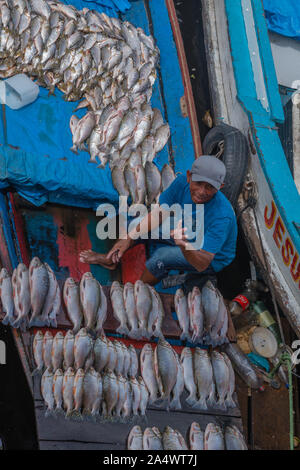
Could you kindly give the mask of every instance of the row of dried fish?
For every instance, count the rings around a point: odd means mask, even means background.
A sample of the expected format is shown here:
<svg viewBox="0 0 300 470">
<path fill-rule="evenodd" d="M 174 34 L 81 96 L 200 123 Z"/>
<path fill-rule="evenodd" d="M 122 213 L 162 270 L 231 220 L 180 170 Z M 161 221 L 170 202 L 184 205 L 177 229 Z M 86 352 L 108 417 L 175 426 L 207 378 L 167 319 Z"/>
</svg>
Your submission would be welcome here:
<svg viewBox="0 0 300 470">
<path fill-rule="evenodd" d="M 141 165 L 141 153 L 133 152 L 128 160 L 120 164 L 113 167 L 111 172 L 113 185 L 118 192 L 120 196 L 131 197 L 132 204 L 142 204 L 146 203 L 149 207 L 153 203 L 158 203 L 161 192 L 165 191 L 174 180 L 175 176 L 174 172 L 170 165 L 165 164 L 160 172 L 157 166 L 152 161 L 146 161 L 145 168 Z"/>
<path fill-rule="evenodd" d="M 0 20 L 1 24 L 0 53 L 3 60 L 0 75 L 4 78 L 14 74 L 19 70 L 38 78 L 41 84 L 51 89 L 56 86 L 66 94 L 66 99 L 73 101 L 81 98 L 83 94 L 99 85 L 104 106 L 112 102 L 113 87 L 117 89 L 116 94 L 120 98 L 121 91 L 131 93 L 134 98 L 142 91 L 150 91 L 156 75 L 155 66 L 158 60 L 158 50 L 151 36 L 147 36 L 141 28 L 136 28 L 127 21 L 123 22 L 116 18 L 110 18 L 106 14 L 85 8 L 79 11 L 73 6 L 56 1 L 34 0 L 2 0 L 0 4 Z"/>
<path fill-rule="evenodd" d="M 63 292 L 63 296 L 68 315 L 73 325 L 73 332 L 77 333 L 82 325 L 83 323 L 88 331 L 96 334 L 97 335 L 103 333 L 103 325 L 107 317 L 107 301 L 106 296 L 101 285 L 93 276 L 90 272 L 83 273 L 83 275 L 79 284 L 71 277 L 67 278 L 64 284 Z"/>
<path fill-rule="evenodd" d="M 123 286 L 115 280 L 112 284 L 110 293 L 114 316 L 118 320 L 120 324 L 116 331 L 121 334 L 123 334 L 135 339 L 148 338 L 152 336 L 163 338 L 161 328 L 164 315 L 164 311 L 161 299 L 159 295 L 153 287 L 138 280 L 134 285 L 129 282 Z"/>
<path fill-rule="evenodd" d="M 7 269 L 2 268 L 0 275 L 0 294 L 3 312 L 6 314 L 2 322 L 17 328 L 21 328 L 24 332 L 28 327 L 35 326 L 44 326 L 44 325 L 56 327 L 57 323 L 56 318 L 60 310 L 61 304 L 61 292 L 55 274 L 49 265 L 40 261 L 38 257 L 34 257 L 30 263 L 29 270 L 25 264 L 21 263 L 14 270 L 12 276 L 8 273 Z M 30 311 L 32 315 L 29 317 Z"/>
<path fill-rule="evenodd" d="M 94 341 L 85 328 L 82 328 L 76 335 L 69 329 L 65 335 L 60 331 L 53 337 L 52 333 L 48 331 L 44 334 L 39 330 L 35 335 L 33 341 L 33 356 L 36 367 L 32 375 L 41 374 L 45 368 L 53 369 L 54 373 L 57 369 L 62 369 L 65 371 L 70 367 L 76 370 L 81 369 L 87 371 L 92 365 L 98 373 L 108 369 L 118 374 L 121 374 L 126 377 L 136 377 L 138 372 L 138 358 L 135 348 L 131 345 L 127 348 L 123 342 L 115 340 L 111 341 L 103 334 Z"/>
<path fill-rule="evenodd" d="M 204 286 L 201 292 L 198 287 L 194 287 L 186 298 L 182 289 L 177 290 L 174 298 L 175 304 L 175 308 L 180 327 L 182 328 L 181 340 L 185 339 L 195 343 L 202 343 L 208 345 L 216 346 L 227 342 L 228 318 L 227 309 L 222 296 L 218 289 L 209 280 Z"/>
<path fill-rule="evenodd" d="M 73 140 L 72 150 L 85 149 L 90 152 L 92 163 L 98 157 L 103 168 L 109 159 L 115 162 L 120 159 L 124 161 L 124 154 L 136 149 L 148 135 L 147 151 L 149 160 L 166 144 L 170 134 L 168 124 L 164 124 L 159 112 L 148 105 L 152 94 L 152 86 L 156 78 L 155 68 L 158 62 L 159 53 L 152 37 L 146 35 L 141 28 L 136 28 L 131 24 L 85 8 L 80 11 L 70 5 L 66 5 L 58 1 L 32 0 L 2 0 L 0 4 L 0 59 L 0 77 L 5 78 L 20 72 L 28 73 L 34 78 L 38 78 L 38 83 L 54 91 L 56 85 L 65 95 L 65 99 L 73 101 L 85 97 L 76 109 L 86 107 L 90 109 L 81 120 L 73 114 L 70 124 Z M 84 147 L 87 140 L 88 148 Z"/>
<path fill-rule="evenodd" d="M 181 363 L 183 367 L 184 381 L 185 388 L 189 393 L 186 402 L 191 406 L 196 409 L 202 410 L 213 409 L 224 411 L 237 407 L 233 397 L 235 389 L 235 374 L 231 362 L 226 353 L 221 353 L 214 351 L 209 355 L 207 350 L 199 348 L 194 348 L 194 355 L 191 348 L 183 348 L 181 355 Z"/>
<path fill-rule="evenodd" d="M 51 368 L 47 368 L 42 377 L 41 384 L 41 390 L 42 396 L 47 407 L 46 416 L 64 415 L 67 419 L 81 420 L 85 417 L 89 419 L 106 421 L 125 422 L 137 419 L 145 419 L 145 414 L 149 395 L 142 377 L 128 379 L 121 374 L 117 375 L 109 369 L 100 374 L 91 366 L 86 372 L 81 368 L 76 371 L 70 366 L 64 373 L 62 369 L 58 369 L 54 372 Z"/>
<path fill-rule="evenodd" d="M 182 409 L 181 397 L 185 387 L 189 394 L 186 400 L 187 404 L 196 409 L 205 410 L 212 409 L 223 411 L 236 407 L 233 397 L 235 389 L 235 375 L 230 361 L 226 354 L 214 351 L 210 356 L 205 349 L 195 348 L 193 355 L 191 348 L 184 348 L 180 357 L 168 342 L 160 339 L 153 352 L 151 344 L 145 344 L 140 355 L 140 368 L 142 376 L 150 394 L 149 402 L 173 409 L 178 410 Z"/>
<path fill-rule="evenodd" d="M 214 423 L 208 423 L 203 433 L 198 422 L 193 422 L 190 427 L 188 434 L 189 447 L 180 432 L 167 425 L 162 433 L 157 427 L 147 427 L 143 432 L 140 426 L 136 425 L 130 431 L 127 442 L 127 449 L 130 450 L 226 450 L 248 450 L 243 436 L 239 429 L 234 425 L 227 425 L 223 431 L 221 427 Z"/>
<path fill-rule="evenodd" d="M 119 167 L 123 170 L 126 165 L 133 166 L 137 165 L 145 167 L 147 161 L 152 162 L 155 156 L 166 144 L 170 136 L 169 125 L 165 124 L 159 109 L 152 109 L 149 104 L 136 102 L 132 104 L 128 96 L 124 96 L 114 104 L 110 104 L 103 108 L 90 111 L 79 120 L 75 114 L 71 116 L 70 123 L 73 145 L 70 149 L 76 153 L 78 149 L 90 152 L 90 163 L 96 163 L 99 158 L 101 169 L 109 160 L 110 168 Z"/>
</svg>

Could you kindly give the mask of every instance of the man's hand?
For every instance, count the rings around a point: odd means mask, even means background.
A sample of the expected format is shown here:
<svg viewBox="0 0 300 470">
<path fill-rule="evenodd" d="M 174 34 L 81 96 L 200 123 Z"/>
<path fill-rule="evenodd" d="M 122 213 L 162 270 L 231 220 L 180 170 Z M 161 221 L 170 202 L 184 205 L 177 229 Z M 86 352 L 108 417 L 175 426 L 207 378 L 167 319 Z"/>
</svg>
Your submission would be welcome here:
<svg viewBox="0 0 300 470">
<path fill-rule="evenodd" d="M 114 245 L 112 249 L 110 250 L 106 256 L 106 260 L 110 260 L 114 263 L 118 263 L 123 255 L 130 247 L 133 241 L 129 238 L 126 239 L 118 240 Z"/>
<path fill-rule="evenodd" d="M 186 227 L 182 227 L 182 220 L 180 220 L 176 228 L 170 232 L 171 237 L 173 238 L 176 245 L 181 247 L 186 248 L 188 243 L 186 240 L 187 240 L 187 237 L 185 233 L 187 230 L 187 228 Z"/>
</svg>

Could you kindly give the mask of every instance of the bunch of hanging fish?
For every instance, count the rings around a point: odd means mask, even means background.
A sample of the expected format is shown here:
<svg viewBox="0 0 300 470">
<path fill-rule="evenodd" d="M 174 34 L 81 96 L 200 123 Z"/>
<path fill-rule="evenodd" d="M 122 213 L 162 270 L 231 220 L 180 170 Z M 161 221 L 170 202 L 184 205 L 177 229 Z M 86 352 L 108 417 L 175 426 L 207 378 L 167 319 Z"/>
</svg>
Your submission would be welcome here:
<svg viewBox="0 0 300 470">
<path fill-rule="evenodd" d="M 81 367 L 77 371 L 70 366 L 66 371 L 59 369 L 55 371 L 51 368 L 47 368 L 42 376 L 41 383 L 41 388 L 42 396 L 47 407 L 46 416 L 64 415 L 68 419 L 81 420 L 86 419 L 115 422 L 121 422 L 134 421 L 140 419 L 144 419 L 148 401 L 148 392 L 143 381 L 142 377 L 132 377 L 128 378 L 121 374 L 115 374 L 112 370 L 107 369 L 100 373 L 96 371 L 94 367 L 90 367 L 85 371 Z"/>
<path fill-rule="evenodd" d="M 77 108 L 89 108 L 88 112 L 80 119 L 75 115 L 71 116 L 70 125 L 73 143 L 72 151 L 85 150 L 90 152 L 92 162 L 99 158 L 101 168 L 110 160 L 113 165 L 118 161 L 124 162 L 129 159 L 131 153 L 139 148 L 145 153 L 143 160 L 153 161 L 154 155 L 164 147 L 170 135 L 169 124 L 164 124 L 160 112 L 152 109 L 148 104 L 152 94 L 152 86 L 156 78 L 156 68 L 159 58 L 159 52 L 151 36 L 147 36 L 141 28 L 136 28 L 130 23 L 87 8 L 80 10 L 71 5 L 66 5 L 56 0 L 0 0 L 0 59 L 0 77 L 5 78 L 20 72 L 27 73 L 33 78 L 37 78 L 39 84 L 53 91 L 56 85 L 64 94 L 67 101 L 75 101 L 84 98 Z M 142 150 L 141 146 L 147 138 Z"/>
<path fill-rule="evenodd" d="M 46 416 L 65 413 L 66 418 L 72 418 L 80 420 L 85 416 L 100 419 L 99 410 L 102 409 L 102 420 L 122 421 L 143 418 L 147 407 L 149 394 L 142 377 L 138 377 L 138 359 L 136 351 L 131 344 L 128 348 L 120 341 L 111 341 L 103 335 L 94 341 L 84 327 L 75 335 L 70 329 L 65 336 L 59 331 L 54 338 L 49 330 L 44 334 L 40 331 L 36 332 L 33 342 L 33 355 L 36 367 L 32 374 L 35 375 L 43 373 L 41 383 L 42 396 L 47 406 Z"/>
<path fill-rule="evenodd" d="M 182 289 L 177 290 L 174 298 L 176 314 L 182 331 L 180 338 L 182 340 L 187 340 L 193 343 L 201 343 L 207 345 L 217 346 L 229 342 L 226 336 L 228 327 L 228 318 L 227 309 L 222 296 L 218 289 L 209 281 L 203 287 L 201 292 L 196 285 L 186 298 Z"/>
<path fill-rule="evenodd" d="M 83 324 L 87 329 L 90 334 L 99 335 L 103 333 L 103 325 L 107 317 L 107 298 L 100 283 L 94 278 L 91 272 L 85 272 L 82 277 L 79 285 L 74 279 L 70 277 L 65 280 L 63 291 L 63 297 L 68 315 L 73 325 L 73 332 L 76 334 Z"/>
<path fill-rule="evenodd" d="M 134 339 L 149 338 L 153 336 L 164 338 L 161 329 L 164 314 L 164 310 L 160 296 L 153 287 L 138 280 L 134 285 L 128 281 L 123 287 L 117 280 L 113 282 L 111 288 L 110 293 L 114 317 L 121 323 L 115 332 L 126 335 Z"/>
<path fill-rule="evenodd" d="M 226 354 L 213 351 L 210 356 L 206 349 L 194 348 L 194 355 L 191 348 L 184 348 L 181 353 L 180 361 L 183 369 L 184 385 L 189 394 L 186 399 L 186 403 L 196 409 L 203 410 L 212 409 L 222 411 L 226 411 L 230 408 L 234 408 L 237 406 L 233 398 L 235 387 L 235 374 L 230 360 Z"/>
<path fill-rule="evenodd" d="M 147 427 L 143 432 L 140 426 L 136 425 L 130 431 L 127 442 L 127 449 L 130 450 L 226 450 L 248 450 L 243 436 L 239 429 L 234 425 L 226 425 L 224 432 L 218 424 L 212 423 L 208 423 L 203 433 L 198 422 L 193 422 L 188 433 L 188 437 L 189 447 L 180 432 L 167 425 L 162 433 L 157 427 Z"/>
<path fill-rule="evenodd" d="M 133 152 L 127 161 L 119 163 L 112 168 L 111 172 L 113 184 L 120 196 L 131 197 L 132 204 L 142 204 L 146 203 L 149 206 L 158 202 L 161 192 L 165 191 L 175 179 L 175 175 L 173 170 L 169 164 L 165 164 L 160 172 L 157 166 L 151 161 L 147 160 L 144 168 L 141 163 L 143 154 L 142 152 Z"/>
<path fill-rule="evenodd" d="M 107 369 L 130 378 L 137 376 L 138 368 L 138 357 L 135 348 L 131 345 L 127 348 L 123 342 L 115 340 L 111 341 L 103 334 L 95 340 L 88 333 L 86 328 L 82 328 L 75 336 L 72 330 L 68 330 L 65 335 L 59 330 L 53 338 L 52 332 L 48 331 L 44 334 L 39 330 L 35 335 L 33 339 L 33 356 L 36 367 L 31 375 L 41 374 L 47 368 L 51 368 L 54 372 L 58 369 L 63 369 L 65 372 L 70 366 L 76 370 L 80 369 L 88 370 L 92 365 L 98 373 L 102 372 Z"/>
<path fill-rule="evenodd" d="M 153 352 L 151 344 L 145 344 L 140 355 L 140 370 L 146 386 L 149 392 L 149 404 L 153 404 L 170 409 L 180 410 L 182 408 L 180 400 L 180 397 L 184 389 L 184 371 L 178 355 L 169 343 L 160 338 Z"/>
<path fill-rule="evenodd" d="M 21 328 L 24 332 L 28 327 L 35 326 L 49 326 L 56 327 L 57 323 L 56 318 L 60 310 L 61 304 L 61 292 L 55 275 L 50 266 L 46 263 L 42 263 L 38 257 L 34 257 L 31 261 L 28 269 L 26 265 L 21 262 L 14 270 L 11 277 L 6 268 L 2 268 L 0 275 L 0 296 L 3 310 L 5 316 L 2 322 L 10 325 L 16 328 Z"/>
</svg>

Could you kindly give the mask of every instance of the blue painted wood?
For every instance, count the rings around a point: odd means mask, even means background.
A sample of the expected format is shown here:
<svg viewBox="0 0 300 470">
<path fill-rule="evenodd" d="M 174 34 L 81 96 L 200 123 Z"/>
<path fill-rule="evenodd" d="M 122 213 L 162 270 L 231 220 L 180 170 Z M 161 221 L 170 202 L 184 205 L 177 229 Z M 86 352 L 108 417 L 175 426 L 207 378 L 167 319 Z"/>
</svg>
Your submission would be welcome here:
<svg viewBox="0 0 300 470">
<path fill-rule="evenodd" d="M 147 35 L 151 35 L 150 34 L 149 24 L 145 7 L 143 0 L 139 0 L 139 1 L 131 3 L 131 8 L 126 14 L 122 15 L 122 19 L 130 22 L 136 27 L 140 27 L 144 30 Z M 153 91 L 151 99 L 151 104 L 153 108 L 157 108 L 160 110 L 165 121 L 167 120 L 162 98 L 158 77 L 157 78 L 153 87 Z M 154 161 L 161 170 L 164 164 L 170 161 L 168 146 L 166 145 L 157 155 Z"/>
<path fill-rule="evenodd" d="M 188 117 L 184 118 L 181 113 L 180 103 L 180 99 L 184 94 L 183 82 L 175 43 L 166 5 L 164 0 L 149 0 L 149 5 L 152 19 L 154 34 L 160 53 L 160 60 L 161 74 L 163 83 L 165 100 L 167 106 L 168 122 L 170 126 L 172 143 L 173 156 L 175 161 L 175 170 L 184 172 L 190 168 L 194 160 L 194 149 L 190 123 Z"/>
<path fill-rule="evenodd" d="M 3 231 L 8 250 L 9 255 L 11 263 L 13 268 L 16 268 L 19 262 L 14 243 L 11 228 L 9 214 L 7 209 L 6 200 L 5 196 L 0 192 L 0 210 L 1 216 L 3 223 Z"/>
<path fill-rule="evenodd" d="M 277 122 L 284 122 L 284 114 L 282 106 L 276 74 L 268 33 L 266 21 L 264 14 L 263 2 L 251 0 L 257 35 L 264 75 L 272 119 Z"/>
<path fill-rule="evenodd" d="M 240 3 L 233 0 L 225 0 L 234 72 L 236 81 L 238 96 L 241 103 L 248 115 L 250 124 L 253 131 L 253 136 L 260 162 L 262 168 L 275 202 L 279 210 L 286 227 L 289 232 L 298 251 L 300 250 L 300 237 L 294 225 L 300 223 L 300 197 L 288 166 L 274 122 L 266 111 L 261 105 L 256 98 L 255 85 L 253 71 L 248 67 L 251 65 L 243 15 Z M 268 75 L 267 63 L 265 63 L 266 73 Z"/>
</svg>

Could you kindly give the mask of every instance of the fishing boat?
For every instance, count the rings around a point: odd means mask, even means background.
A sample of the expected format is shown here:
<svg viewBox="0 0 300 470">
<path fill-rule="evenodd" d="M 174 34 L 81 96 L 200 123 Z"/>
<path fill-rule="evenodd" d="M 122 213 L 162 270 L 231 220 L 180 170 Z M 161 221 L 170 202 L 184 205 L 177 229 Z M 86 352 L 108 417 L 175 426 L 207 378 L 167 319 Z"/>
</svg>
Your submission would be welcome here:
<svg viewBox="0 0 300 470">
<path fill-rule="evenodd" d="M 231 134 L 224 124 L 239 129 L 248 140 L 250 155 L 248 173 L 237 203 L 238 212 L 249 249 L 272 293 L 273 301 L 277 302 L 289 321 L 292 328 L 299 337 L 300 330 L 300 298 L 299 283 L 300 275 L 299 250 L 300 246 L 299 225 L 299 194 L 288 165 L 278 133 L 278 125 L 284 121 L 284 116 L 262 2 L 244 0 L 240 2 L 209 0 L 202 4 L 210 86 L 216 126 L 206 144 L 202 142 L 204 151 L 224 141 L 226 147 L 226 132 Z M 236 170 L 231 176 L 238 177 L 239 156 L 236 151 Z"/>
<path fill-rule="evenodd" d="M 273 291 L 274 296 L 289 319 L 295 332 L 300 327 L 299 290 L 295 278 L 300 266 L 297 255 L 299 236 L 294 211 L 298 200 L 293 181 L 286 172 L 285 160 L 275 124 L 283 119 L 262 11 L 249 0 L 244 2 L 209 0 L 203 4 L 205 32 L 215 127 L 201 144 L 195 106 L 180 28 L 172 0 L 114 2 L 120 8 L 108 10 L 99 2 L 93 2 L 94 8 L 130 22 L 153 36 L 160 51 L 160 63 L 151 101 L 152 106 L 160 109 L 172 132 L 168 144 L 155 159 L 159 168 L 170 161 L 176 172 L 184 172 L 189 169 L 194 159 L 204 153 L 214 153 L 216 147 L 228 168 L 228 177 L 237 179 L 231 199 L 240 216 L 251 253 Z M 48 96 L 48 91 L 41 88 L 38 100 L 17 113 L 3 106 L 0 140 L 1 169 L 0 174 L 0 208 L 1 212 L 0 245 L 1 264 L 11 272 L 21 261 L 28 266 L 34 255 L 51 266 L 61 286 L 69 275 L 78 281 L 89 270 L 104 287 L 115 280 L 135 282 L 140 277 L 146 258 L 145 248 L 139 244 L 124 255 L 121 269 L 114 274 L 98 266 L 79 263 L 79 252 L 89 248 L 103 253 L 111 247 L 111 240 L 98 240 L 96 230 L 99 218 L 95 212 L 101 202 L 118 202 L 118 195 L 113 187 L 109 169 L 97 169 L 88 164 L 88 155 L 82 151 L 75 157 L 69 150 L 72 138 L 67 125 L 75 103 L 63 102 L 62 95 L 56 90 L 54 96 Z M 37 330 L 22 332 L 1 326 L 4 340 L 12 333 L 18 351 L 35 415 L 35 423 L 32 427 L 33 441 L 27 442 L 27 448 L 54 449 L 92 449 L 121 450 L 126 448 L 129 424 L 103 423 L 79 423 L 45 416 L 45 408 L 40 392 L 40 381 L 33 378 L 32 337 Z M 192 422 L 190 410 L 185 407 L 179 412 L 170 412 L 152 406 L 147 414 L 149 426 L 174 426 L 184 435 Z M 242 431 L 241 411 L 238 407 L 228 413 L 214 414 L 193 411 L 193 418 L 204 428 L 210 421 L 234 424 Z M 179 353 L 182 349 L 178 326 L 168 306 L 168 294 L 161 294 L 167 313 L 163 333 Z M 109 314 L 103 329 L 109 337 L 115 338 L 116 323 L 109 303 Z M 72 326 L 63 308 L 58 317 L 58 329 L 64 332 Z M 233 162 L 229 165 L 227 139 L 231 139 L 230 128 L 240 147 L 233 147 Z M 243 167 L 238 174 L 229 173 L 239 166 L 238 148 L 242 149 Z M 138 351 L 144 343 L 120 338 L 126 344 L 133 344 Z M 70 2 L 78 8 L 89 6 L 90 2 L 75 0 Z M 247 180 L 243 181 L 248 162 L 248 147 L 251 151 Z M 4 446 L 10 448 L 4 430 L 1 435 Z M 4 401 L 9 401 L 9 386 Z M 244 19 L 249 14 L 249 23 Z"/>
</svg>

